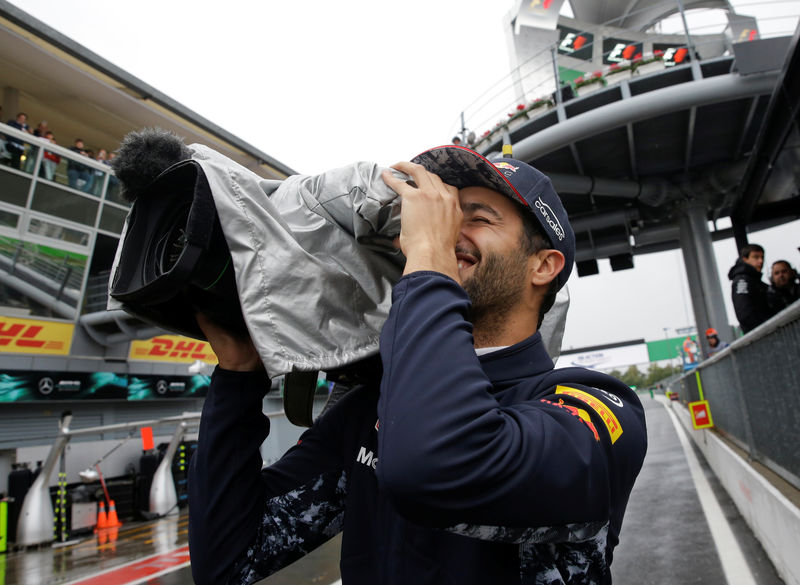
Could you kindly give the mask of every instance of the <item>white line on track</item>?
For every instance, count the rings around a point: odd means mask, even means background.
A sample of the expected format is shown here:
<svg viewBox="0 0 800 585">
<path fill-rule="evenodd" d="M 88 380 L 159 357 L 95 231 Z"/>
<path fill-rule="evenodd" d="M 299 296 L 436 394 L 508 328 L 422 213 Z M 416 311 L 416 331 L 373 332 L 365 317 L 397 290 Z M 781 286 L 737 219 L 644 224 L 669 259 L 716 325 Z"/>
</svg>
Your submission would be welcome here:
<svg viewBox="0 0 800 585">
<path fill-rule="evenodd" d="M 688 463 L 692 478 L 718 554 L 728 585 L 757 585 L 754 578 L 728 522 L 723 513 L 680 422 L 670 406 L 664 405 L 675 428 Z"/>
</svg>

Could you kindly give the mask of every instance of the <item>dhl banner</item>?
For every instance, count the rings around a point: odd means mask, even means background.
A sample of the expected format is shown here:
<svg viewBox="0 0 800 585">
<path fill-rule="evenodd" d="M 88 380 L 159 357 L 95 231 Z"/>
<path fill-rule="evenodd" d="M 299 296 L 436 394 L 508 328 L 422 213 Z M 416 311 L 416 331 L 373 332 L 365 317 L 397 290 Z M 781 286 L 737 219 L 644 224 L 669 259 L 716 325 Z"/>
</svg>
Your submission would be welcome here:
<svg viewBox="0 0 800 585">
<path fill-rule="evenodd" d="M 217 359 L 208 342 L 175 335 L 162 335 L 146 340 L 135 340 L 130 343 L 129 359 L 134 360 L 157 361 L 191 364 L 199 360 L 212 365 L 217 364 Z"/>
<path fill-rule="evenodd" d="M 74 324 L 16 318 L 0 316 L 0 353 L 19 353 L 49 355 L 69 355 L 74 328 Z"/>
</svg>

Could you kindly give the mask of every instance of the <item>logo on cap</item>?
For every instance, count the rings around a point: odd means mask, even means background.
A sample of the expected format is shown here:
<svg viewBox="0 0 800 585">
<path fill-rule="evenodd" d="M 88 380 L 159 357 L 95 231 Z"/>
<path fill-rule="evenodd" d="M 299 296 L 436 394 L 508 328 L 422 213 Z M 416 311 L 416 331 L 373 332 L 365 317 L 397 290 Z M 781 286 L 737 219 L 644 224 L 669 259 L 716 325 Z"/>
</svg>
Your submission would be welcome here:
<svg viewBox="0 0 800 585">
<path fill-rule="evenodd" d="M 493 162 L 492 164 L 497 168 L 502 171 L 509 171 L 508 173 L 504 172 L 502 173 L 506 176 L 510 176 L 510 173 L 516 172 L 520 167 L 509 164 L 511 163 L 504 162 Z"/>
<path fill-rule="evenodd" d="M 541 200 L 540 196 L 535 203 L 535 206 L 539 211 L 547 224 L 548 224 L 558 238 L 559 241 L 563 240 L 565 236 L 564 230 L 557 218 L 551 207 Z"/>
</svg>

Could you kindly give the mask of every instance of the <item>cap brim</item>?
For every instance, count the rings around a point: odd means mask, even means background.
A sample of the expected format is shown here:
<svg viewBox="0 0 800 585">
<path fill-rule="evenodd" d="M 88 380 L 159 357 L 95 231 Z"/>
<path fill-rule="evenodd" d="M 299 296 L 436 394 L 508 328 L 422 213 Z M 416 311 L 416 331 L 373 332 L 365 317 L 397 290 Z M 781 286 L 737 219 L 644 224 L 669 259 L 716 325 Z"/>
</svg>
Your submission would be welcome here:
<svg viewBox="0 0 800 585">
<path fill-rule="evenodd" d="M 524 206 L 529 207 L 528 203 L 491 161 L 471 149 L 459 146 L 451 145 L 433 148 L 414 157 L 411 162 L 422 165 L 425 169 L 439 176 L 445 183 L 460 189 L 475 186 L 485 187 L 504 194 Z"/>
</svg>

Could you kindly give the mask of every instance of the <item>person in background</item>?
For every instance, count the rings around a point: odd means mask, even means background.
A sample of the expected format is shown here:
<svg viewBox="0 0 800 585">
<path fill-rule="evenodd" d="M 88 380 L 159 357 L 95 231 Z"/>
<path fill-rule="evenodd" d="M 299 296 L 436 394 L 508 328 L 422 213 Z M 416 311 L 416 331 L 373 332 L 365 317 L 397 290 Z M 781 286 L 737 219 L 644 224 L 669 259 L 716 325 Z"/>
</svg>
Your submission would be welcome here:
<svg viewBox="0 0 800 585">
<path fill-rule="evenodd" d="M 767 285 L 762 280 L 761 274 L 764 261 L 764 248 L 757 244 L 747 244 L 740 251 L 740 257 L 729 271 L 728 276 L 732 283 L 731 293 L 734 309 L 742 331 L 746 334 L 771 317 L 773 313 L 769 308 L 766 297 Z"/>
<path fill-rule="evenodd" d="M 705 333 L 709 348 L 709 357 L 722 350 L 729 346 L 729 343 L 720 340 L 717 330 L 713 328 L 708 328 Z"/>
<path fill-rule="evenodd" d="M 37 137 L 44 138 L 46 134 L 49 130 L 48 123 L 46 120 L 42 120 L 39 124 L 33 131 L 33 135 Z"/>
<path fill-rule="evenodd" d="M 89 168 L 79 162 L 69 159 L 67 162 L 67 170 L 69 187 L 83 191 L 88 193 L 90 191 L 93 177 Z M 88 157 L 82 138 L 76 138 L 74 144 L 69 150 Z"/>
<path fill-rule="evenodd" d="M 99 196 L 103 187 L 105 173 L 101 170 L 97 169 L 92 169 L 91 172 L 93 175 L 93 184 L 92 193 Z M 100 148 L 94 157 L 95 160 L 104 164 L 108 164 L 108 154 L 106 148 Z"/>
<path fill-rule="evenodd" d="M 462 142 L 460 137 L 457 135 L 453 137 L 451 141 L 453 145 L 458 146 L 460 146 Z"/>
<path fill-rule="evenodd" d="M 770 284 L 767 289 L 767 303 L 772 313 L 776 314 L 796 301 L 800 298 L 800 284 L 798 284 L 798 278 L 797 273 L 787 260 L 778 260 L 771 265 Z"/>
<path fill-rule="evenodd" d="M 54 178 L 56 169 L 61 160 L 61 156 L 45 148 L 41 165 L 41 174 L 47 179 L 52 181 Z M 53 132 L 48 130 L 42 137 L 45 140 L 53 144 L 57 144 Z"/>
<path fill-rule="evenodd" d="M 6 149 L 10 156 L 10 166 L 17 169 L 21 169 L 22 157 L 25 152 L 25 146 L 21 140 L 15 137 L 6 136 Z M 23 112 L 19 112 L 15 119 L 11 119 L 7 121 L 7 125 L 17 129 L 21 131 L 30 133 L 31 129 L 27 123 L 27 114 Z"/>
</svg>

